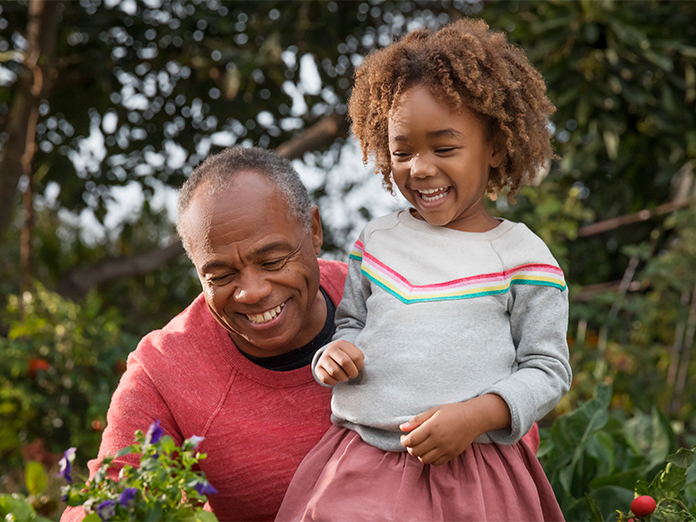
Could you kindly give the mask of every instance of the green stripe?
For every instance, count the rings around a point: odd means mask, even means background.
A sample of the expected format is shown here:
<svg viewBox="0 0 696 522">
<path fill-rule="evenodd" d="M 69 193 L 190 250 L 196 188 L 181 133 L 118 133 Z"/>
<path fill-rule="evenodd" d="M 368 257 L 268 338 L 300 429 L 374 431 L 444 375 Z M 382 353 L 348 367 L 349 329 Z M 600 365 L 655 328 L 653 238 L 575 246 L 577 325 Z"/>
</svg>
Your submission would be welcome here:
<svg viewBox="0 0 696 522">
<path fill-rule="evenodd" d="M 378 286 L 405 304 L 411 304 L 423 302 L 428 302 L 452 300 L 460 300 L 486 296 L 503 294 L 508 292 L 512 284 L 546 286 L 557 288 L 561 291 L 564 291 L 568 285 L 560 285 L 556 283 L 524 280 L 515 280 L 505 289 L 489 291 L 479 292 L 466 295 L 422 298 L 407 298 L 400 295 L 391 288 L 371 275 L 361 268 L 363 275 Z"/>
</svg>

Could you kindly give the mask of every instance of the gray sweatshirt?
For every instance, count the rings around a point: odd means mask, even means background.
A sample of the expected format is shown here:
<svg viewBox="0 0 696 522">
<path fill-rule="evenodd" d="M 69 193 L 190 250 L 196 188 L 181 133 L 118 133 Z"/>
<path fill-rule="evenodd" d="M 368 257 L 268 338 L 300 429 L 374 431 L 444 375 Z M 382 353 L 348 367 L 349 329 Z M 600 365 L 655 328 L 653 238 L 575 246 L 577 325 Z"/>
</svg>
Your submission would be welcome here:
<svg viewBox="0 0 696 522">
<path fill-rule="evenodd" d="M 483 233 L 470 233 L 430 225 L 403 210 L 371 221 L 363 230 L 350 255 L 349 268 L 343 298 L 337 310 L 335 340 L 343 339 L 352 342 L 365 353 L 365 366 L 358 377 L 334 387 L 332 397 L 332 422 L 358 432 L 365 442 L 387 451 L 403 451 L 398 425 L 434 406 L 464 401 L 492 392 L 503 398 L 511 410 L 512 428 L 484 433 L 477 441 L 513 445 L 541 418 L 553 408 L 568 390 L 572 377 L 566 337 L 568 317 L 567 287 L 561 270 L 543 241 L 524 225 L 504 220 L 495 228 Z M 316 353 L 312 365 L 313 371 L 324 347 Z"/>
</svg>

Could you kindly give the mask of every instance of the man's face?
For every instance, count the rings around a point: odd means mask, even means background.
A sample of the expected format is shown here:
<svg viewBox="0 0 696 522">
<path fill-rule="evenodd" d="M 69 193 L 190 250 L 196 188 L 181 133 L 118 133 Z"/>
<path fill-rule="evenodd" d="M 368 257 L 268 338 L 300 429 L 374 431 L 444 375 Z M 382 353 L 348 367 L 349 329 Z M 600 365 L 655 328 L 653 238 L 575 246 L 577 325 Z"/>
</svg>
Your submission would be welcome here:
<svg viewBox="0 0 696 522">
<path fill-rule="evenodd" d="M 215 319 L 226 329 L 239 349 L 248 354 L 261 357 L 279 355 L 303 346 L 320 332 L 326 317 L 326 306 L 319 290 L 319 266 L 316 258 L 322 246 L 322 234 L 318 208 L 313 208 L 311 232 L 307 231 L 299 220 L 289 213 L 287 201 L 272 181 L 257 172 L 241 172 L 235 178 L 228 189 L 212 196 L 205 185 L 199 187 L 184 217 L 185 230 L 189 240 L 191 255 L 201 281 L 206 302 Z"/>
</svg>

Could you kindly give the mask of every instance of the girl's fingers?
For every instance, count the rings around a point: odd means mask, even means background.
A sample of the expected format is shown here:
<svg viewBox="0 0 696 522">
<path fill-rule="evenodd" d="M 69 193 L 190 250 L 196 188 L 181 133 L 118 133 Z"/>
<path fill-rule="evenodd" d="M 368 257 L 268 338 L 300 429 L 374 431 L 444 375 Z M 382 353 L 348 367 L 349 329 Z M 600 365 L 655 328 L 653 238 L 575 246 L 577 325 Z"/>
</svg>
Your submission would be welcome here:
<svg viewBox="0 0 696 522">
<path fill-rule="evenodd" d="M 348 380 L 348 378 L 353 378 L 358 376 L 359 370 L 350 355 L 342 351 L 332 354 L 332 360 L 345 376 L 345 380 Z M 344 379 L 338 379 L 343 382 L 344 382 Z"/>
<path fill-rule="evenodd" d="M 325 371 L 323 367 L 317 366 L 315 371 L 318 379 L 323 383 L 329 386 L 335 386 L 339 381 L 331 376 Z"/>
<path fill-rule="evenodd" d="M 412 433 L 401 437 L 401 443 L 406 447 L 408 452 L 415 457 L 419 457 L 425 454 L 435 448 L 435 443 L 430 439 L 429 441 L 428 435 L 423 436 L 413 431 Z"/>
<path fill-rule="evenodd" d="M 424 464 L 430 464 L 438 460 L 442 456 L 440 451 L 436 447 L 419 456 L 418 459 Z"/>
</svg>

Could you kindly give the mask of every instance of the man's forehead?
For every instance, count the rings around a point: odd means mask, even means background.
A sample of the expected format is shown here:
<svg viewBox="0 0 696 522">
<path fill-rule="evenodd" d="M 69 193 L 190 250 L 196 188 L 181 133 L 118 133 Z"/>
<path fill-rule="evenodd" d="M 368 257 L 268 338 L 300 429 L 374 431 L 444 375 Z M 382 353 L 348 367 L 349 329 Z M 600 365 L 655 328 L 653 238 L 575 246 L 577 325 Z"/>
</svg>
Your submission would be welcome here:
<svg viewBox="0 0 696 522">
<path fill-rule="evenodd" d="M 238 174 L 227 187 L 215 189 L 203 186 L 194 195 L 184 217 L 185 227 L 192 254 L 198 259 L 197 264 L 206 253 L 212 254 L 222 247 L 238 243 L 260 249 L 266 249 L 268 244 L 277 244 L 282 240 L 291 244 L 288 234 L 294 235 L 298 232 L 292 223 L 296 223 L 304 230 L 296 215 L 292 214 L 287 200 L 280 189 L 270 180 L 260 174 L 252 172 Z"/>
</svg>

